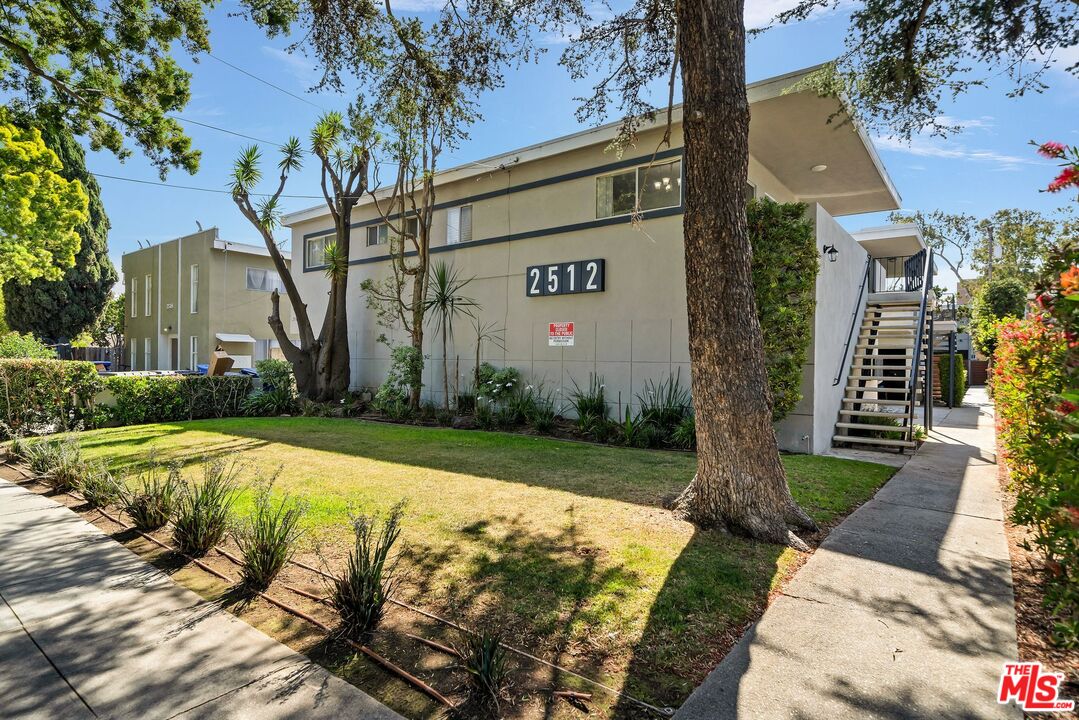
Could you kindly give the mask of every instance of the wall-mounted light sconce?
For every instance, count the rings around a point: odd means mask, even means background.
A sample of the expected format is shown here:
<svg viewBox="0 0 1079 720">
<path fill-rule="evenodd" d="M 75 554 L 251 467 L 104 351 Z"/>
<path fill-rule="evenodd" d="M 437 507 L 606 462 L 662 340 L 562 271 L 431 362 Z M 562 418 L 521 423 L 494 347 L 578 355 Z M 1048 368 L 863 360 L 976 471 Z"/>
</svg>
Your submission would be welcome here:
<svg viewBox="0 0 1079 720">
<path fill-rule="evenodd" d="M 822 250 L 822 254 L 828 258 L 828 261 L 833 263 L 837 261 L 837 259 L 839 252 L 834 245 L 824 245 Z"/>
</svg>

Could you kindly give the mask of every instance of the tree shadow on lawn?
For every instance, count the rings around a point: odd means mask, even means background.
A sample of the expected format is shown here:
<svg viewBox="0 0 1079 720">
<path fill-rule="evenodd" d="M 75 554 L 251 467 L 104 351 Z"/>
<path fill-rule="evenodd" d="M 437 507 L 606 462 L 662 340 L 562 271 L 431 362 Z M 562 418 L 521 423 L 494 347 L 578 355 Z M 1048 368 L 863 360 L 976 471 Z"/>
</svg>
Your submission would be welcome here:
<svg viewBox="0 0 1079 720">
<path fill-rule="evenodd" d="M 737 639 L 765 602 L 776 573 L 783 571 L 785 547 L 750 542 L 715 532 L 696 532 L 666 576 L 657 597 L 648 602 L 654 577 L 640 572 L 607 551 L 589 546 L 586 534 L 570 508 L 563 526 L 546 532 L 529 526 L 524 516 L 498 516 L 460 529 L 461 540 L 445 551 L 412 545 L 404 559 L 422 582 L 410 584 L 411 600 L 430 607 L 434 595 L 468 627 L 496 624 L 506 632 L 508 642 L 551 662 L 612 686 L 652 704 L 677 707 Z M 641 707 L 548 666 L 515 658 L 525 678 L 516 689 L 545 698 L 544 718 L 564 717 L 563 700 L 550 696 L 549 689 L 570 688 L 594 694 L 590 706 L 602 715 L 610 708 L 616 717 L 638 718 L 646 715 Z M 453 564 L 458 574 L 442 587 L 438 587 L 437 572 Z M 649 616 L 642 624 L 638 607 Z"/>
<path fill-rule="evenodd" d="M 649 506 L 661 506 L 664 497 L 682 489 L 694 475 L 696 460 L 693 454 L 675 451 L 642 450 L 507 433 L 444 429 L 369 422 L 356 419 L 302 418 L 232 418 L 174 423 L 155 436 L 151 428 L 137 436 L 137 451 L 123 452 L 128 442 L 122 434 L 112 438 L 89 438 L 84 447 L 108 449 L 118 461 L 143 451 L 155 441 L 187 431 L 201 431 L 248 439 L 231 443 L 209 443 L 183 448 L 161 448 L 161 455 L 202 457 L 243 452 L 274 443 L 400 465 L 467 475 Z"/>
</svg>

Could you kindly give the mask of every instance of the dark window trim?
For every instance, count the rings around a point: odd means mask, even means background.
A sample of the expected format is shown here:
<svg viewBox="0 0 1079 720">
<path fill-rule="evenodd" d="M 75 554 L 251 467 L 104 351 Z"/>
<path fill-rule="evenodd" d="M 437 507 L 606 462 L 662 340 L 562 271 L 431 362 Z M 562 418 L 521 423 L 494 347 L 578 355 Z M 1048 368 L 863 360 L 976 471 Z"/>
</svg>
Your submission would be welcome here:
<svg viewBox="0 0 1079 720">
<path fill-rule="evenodd" d="M 568 181 L 600 175 L 621 169 L 629 168 L 649 163 L 653 159 L 651 154 L 597 166 L 450 201 L 435 204 L 432 209 L 437 210 L 471 204 L 480 201 Z M 633 215 L 619 215 L 584 222 L 449 245 L 430 248 L 431 253 L 442 252 L 459 248 L 492 244 L 630 222 Z M 302 236 L 304 273 L 327 269 L 327 265 L 307 266 L 307 240 L 333 234 L 335 229 L 310 232 Z M 641 215 L 645 219 L 682 214 L 684 199 L 679 205 L 645 212 Z M 679 157 L 684 153 L 681 147 L 662 151 L 655 154 L 655 160 Z M 349 266 L 387 260 L 389 255 L 349 260 Z M 350 230 L 362 228 L 385 221 L 382 217 L 350 224 Z M 407 257 L 415 253 L 406 253 Z M 398 218 L 399 214 L 389 219 Z"/>
</svg>

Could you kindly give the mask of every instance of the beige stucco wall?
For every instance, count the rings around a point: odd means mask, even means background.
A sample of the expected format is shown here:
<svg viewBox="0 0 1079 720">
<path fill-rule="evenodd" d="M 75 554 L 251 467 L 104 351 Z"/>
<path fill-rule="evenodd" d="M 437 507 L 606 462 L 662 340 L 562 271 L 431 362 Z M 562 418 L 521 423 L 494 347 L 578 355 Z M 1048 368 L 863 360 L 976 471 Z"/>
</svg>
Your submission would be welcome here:
<svg viewBox="0 0 1079 720">
<path fill-rule="evenodd" d="M 122 262 L 127 298 L 126 339 L 136 344 L 136 369 L 192 369 L 190 358 L 190 337 L 198 336 L 198 363 L 206 363 L 217 342 L 216 334 L 220 332 L 248 334 L 259 340 L 272 340 L 273 335 L 266 321 L 270 311 L 270 293 L 246 289 L 246 271 L 249 266 L 273 270 L 272 260 L 267 256 L 214 248 L 214 242 L 219 240 L 216 227 L 123 255 Z M 199 265 L 198 305 L 196 314 L 191 312 L 191 265 Z M 152 278 L 152 311 L 148 317 L 145 313 L 145 278 L 148 273 Z M 255 349 L 249 344 L 228 346 L 227 350 L 238 355 L 252 355 Z M 133 277 L 138 279 L 138 296 L 135 318 L 131 312 L 131 284 Z M 287 327 L 291 320 L 291 306 L 284 299 L 280 308 Z M 147 368 L 143 351 L 145 338 L 151 338 L 151 362 Z M 178 343 L 178 368 L 173 367 L 171 343 L 174 336 Z"/>
</svg>

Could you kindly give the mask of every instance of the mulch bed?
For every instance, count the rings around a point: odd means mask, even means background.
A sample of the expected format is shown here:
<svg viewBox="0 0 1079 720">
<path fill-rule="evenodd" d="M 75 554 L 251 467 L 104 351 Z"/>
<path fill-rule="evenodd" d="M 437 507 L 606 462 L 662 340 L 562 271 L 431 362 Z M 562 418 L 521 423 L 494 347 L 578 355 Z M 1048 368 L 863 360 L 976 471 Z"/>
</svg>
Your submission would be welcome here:
<svg viewBox="0 0 1079 720">
<path fill-rule="evenodd" d="M 1044 596 L 1044 559 L 1039 553 L 1025 548 L 1022 543 L 1030 534 L 1026 527 L 1014 524 L 1010 519 L 1016 496 L 1009 487 L 1010 474 L 1005 463 L 998 463 L 998 479 L 1002 488 L 1006 530 L 1010 552 L 1015 600 L 1019 661 L 1039 661 L 1044 668 L 1065 674 L 1068 680 L 1059 695 L 1063 698 L 1079 700 L 1079 649 L 1067 649 L 1058 647 L 1051 642 L 1053 623 L 1042 601 Z M 1079 718 L 1079 710 L 1071 712 L 1027 714 L 1029 718 Z M 998 445 L 998 458 L 1002 454 Z"/>
</svg>

